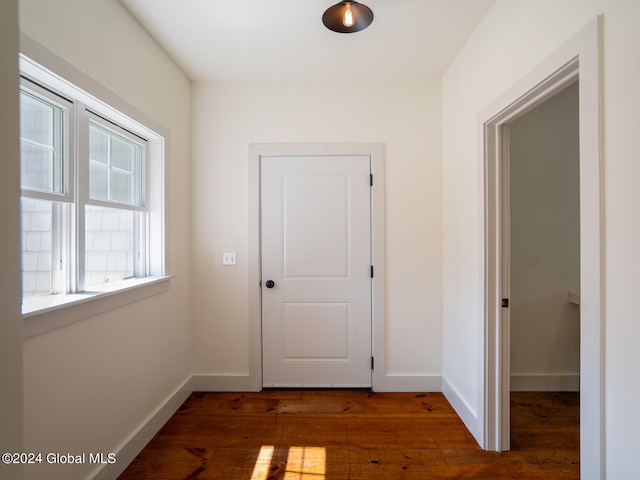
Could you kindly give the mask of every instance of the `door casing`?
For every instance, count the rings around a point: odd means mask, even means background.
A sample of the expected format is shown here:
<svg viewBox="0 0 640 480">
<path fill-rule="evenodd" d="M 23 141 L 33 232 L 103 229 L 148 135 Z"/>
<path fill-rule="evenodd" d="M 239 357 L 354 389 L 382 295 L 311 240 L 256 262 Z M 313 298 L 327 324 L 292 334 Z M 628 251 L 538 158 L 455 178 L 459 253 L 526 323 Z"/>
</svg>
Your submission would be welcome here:
<svg viewBox="0 0 640 480">
<path fill-rule="evenodd" d="M 372 280 L 372 352 L 375 364 L 372 374 L 372 390 L 385 392 L 385 314 L 384 281 L 385 277 L 384 252 L 384 146 L 380 143 L 313 144 L 250 144 L 249 149 L 248 182 L 248 269 L 249 343 L 249 383 L 251 390 L 258 391 L 262 390 L 262 363 L 261 280 L 261 258 L 260 171 L 262 158 L 274 156 L 300 156 L 319 155 L 323 156 L 344 155 L 368 155 L 371 159 L 373 182 L 371 193 L 371 208 L 372 260 L 374 268 L 374 276 Z"/>
<path fill-rule="evenodd" d="M 483 328 L 479 334 L 480 354 L 479 364 L 480 434 L 478 440 L 484 449 L 501 451 L 509 449 L 509 337 L 508 314 L 500 307 L 501 298 L 508 298 L 508 267 L 505 263 L 503 245 L 508 239 L 504 225 L 508 211 L 504 200 L 508 195 L 508 147 L 503 127 L 579 78 L 580 164 L 580 216 L 581 354 L 581 412 L 581 479 L 603 479 L 605 474 L 604 423 L 604 308 L 603 253 L 601 103 L 602 94 L 600 49 L 601 39 L 601 17 L 598 17 L 479 115 L 479 123 L 484 174 L 480 190 L 484 214 L 481 235 L 484 264 L 483 280 L 480 285 L 480 298 L 484 299 L 480 315 L 483 320 Z"/>
</svg>

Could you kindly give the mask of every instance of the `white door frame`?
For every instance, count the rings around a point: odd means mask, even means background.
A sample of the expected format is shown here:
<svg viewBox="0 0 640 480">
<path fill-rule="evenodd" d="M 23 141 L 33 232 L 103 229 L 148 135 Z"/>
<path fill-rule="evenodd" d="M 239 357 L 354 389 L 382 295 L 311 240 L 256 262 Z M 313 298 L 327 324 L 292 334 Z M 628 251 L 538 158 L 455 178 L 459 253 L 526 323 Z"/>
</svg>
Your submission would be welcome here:
<svg viewBox="0 0 640 480">
<path fill-rule="evenodd" d="M 602 167 L 601 61 L 600 57 L 601 19 L 597 18 L 577 34 L 482 113 L 479 118 L 480 137 L 482 141 L 480 156 L 484 161 L 483 193 L 484 217 L 481 236 L 485 260 L 481 296 L 484 300 L 481 314 L 484 324 L 479 340 L 482 344 L 479 378 L 483 433 L 482 441 L 484 449 L 501 451 L 509 448 L 510 409 L 509 398 L 509 335 L 508 314 L 500 306 L 501 298 L 508 298 L 508 265 L 504 265 L 504 246 L 508 238 L 508 229 L 503 228 L 508 212 L 508 201 L 502 201 L 508 193 L 508 148 L 505 144 L 505 126 L 579 78 L 580 164 L 580 234 L 581 325 L 580 374 L 581 479 L 604 479 L 604 313 Z"/>
<path fill-rule="evenodd" d="M 372 373 L 372 390 L 377 391 L 385 391 L 385 287 L 384 236 L 384 175 L 383 144 L 375 143 L 356 143 L 352 144 L 251 144 L 249 148 L 248 189 L 248 275 L 249 337 L 249 381 L 252 390 L 262 390 L 262 359 L 261 290 L 260 286 L 261 270 L 260 170 L 262 157 L 305 156 L 363 155 L 370 156 L 373 176 L 371 195 L 372 260 L 374 267 L 374 277 L 372 283 L 372 354 L 375 360 L 375 367 Z"/>
</svg>

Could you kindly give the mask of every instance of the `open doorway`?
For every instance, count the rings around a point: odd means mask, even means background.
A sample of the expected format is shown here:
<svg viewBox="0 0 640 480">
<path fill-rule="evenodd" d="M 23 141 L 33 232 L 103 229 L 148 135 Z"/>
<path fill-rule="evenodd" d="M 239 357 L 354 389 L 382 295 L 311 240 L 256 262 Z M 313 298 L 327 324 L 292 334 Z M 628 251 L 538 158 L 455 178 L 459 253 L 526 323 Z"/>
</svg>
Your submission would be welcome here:
<svg viewBox="0 0 640 480">
<path fill-rule="evenodd" d="M 575 82 L 503 127 L 508 146 L 506 158 L 508 174 L 504 188 L 509 193 L 504 203 L 508 241 L 503 248 L 504 261 L 508 269 L 509 295 L 511 423 L 511 449 L 526 446 L 554 433 L 559 424 L 553 417 L 570 415 L 575 426 L 562 424 L 562 428 L 571 432 L 566 442 L 578 448 L 580 363 L 580 222 L 579 83 Z M 537 417 L 540 429 L 537 437 L 518 429 L 526 417 Z"/>
<path fill-rule="evenodd" d="M 510 398 L 509 267 L 503 258 L 504 246 L 509 244 L 508 230 L 503 227 L 509 220 L 504 208 L 508 175 L 506 156 L 509 150 L 504 127 L 564 89 L 579 80 L 580 222 L 580 466 L 582 478 L 602 479 L 604 475 L 604 352 L 604 344 L 602 214 L 601 69 L 600 58 L 601 21 L 599 17 L 575 35 L 480 114 L 484 176 L 483 192 L 484 214 L 482 247 L 485 259 L 482 284 L 483 309 L 481 391 L 482 404 L 481 445 L 488 450 L 508 450 L 510 446 Z"/>
</svg>

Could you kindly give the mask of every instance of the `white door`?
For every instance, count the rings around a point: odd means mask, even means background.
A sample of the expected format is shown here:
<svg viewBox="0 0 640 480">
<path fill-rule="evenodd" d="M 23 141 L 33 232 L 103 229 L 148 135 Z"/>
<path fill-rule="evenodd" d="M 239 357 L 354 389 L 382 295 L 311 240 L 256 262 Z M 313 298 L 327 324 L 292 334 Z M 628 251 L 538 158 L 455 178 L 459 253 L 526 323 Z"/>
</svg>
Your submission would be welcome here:
<svg viewBox="0 0 640 480">
<path fill-rule="evenodd" d="M 303 156 L 261 157 L 262 297 L 263 382 L 264 387 L 371 387 L 371 256 L 370 157 L 365 155 L 352 156 Z"/>
</svg>

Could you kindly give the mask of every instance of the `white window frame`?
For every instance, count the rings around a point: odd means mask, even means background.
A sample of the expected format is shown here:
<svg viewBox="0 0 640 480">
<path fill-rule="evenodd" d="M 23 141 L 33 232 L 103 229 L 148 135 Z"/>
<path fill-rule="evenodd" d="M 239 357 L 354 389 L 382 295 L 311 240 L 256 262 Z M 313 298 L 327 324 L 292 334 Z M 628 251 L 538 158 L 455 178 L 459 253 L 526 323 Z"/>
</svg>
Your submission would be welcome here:
<svg viewBox="0 0 640 480">
<path fill-rule="evenodd" d="M 63 113 L 62 118 L 63 127 L 62 150 L 63 150 L 61 188 L 57 191 L 51 192 L 28 187 L 21 187 L 21 197 L 52 202 L 52 229 L 59 233 L 52 240 L 52 268 L 51 289 L 53 294 L 59 294 L 70 290 L 73 267 L 70 261 L 70 254 L 68 247 L 71 243 L 69 228 L 72 213 L 70 211 L 75 201 L 75 178 L 73 173 L 75 169 L 75 130 L 76 106 L 74 102 L 57 93 L 48 90 L 37 83 L 25 78 L 21 78 L 20 91 L 26 90 L 31 96 L 41 99 L 62 109 Z"/>
<path fill-rule="evenodd" d="M 92 287 L 90 292 L 84 291 L 83 266 L 77 252 L 84 252 L 84 247 L 75 243 L 84 239 L 84 223 L 75 218 L 75 232 L 72 236 L 68 264 L 71 271 L 67 276 L 70 280 L 69 293 L 37 297 L 23 302 L 24 338 L 29 337 L 168 290 L 169 284 L 165 269 L 165 146 L 168 135 L 167 129 L 34 41 L 24 35 L 21 39 L 22 49 L 19 60 L 21 76 L 75 103 L 76 116 L 93 115 L 104 118 L 137 137 L 147 139 L 146 160 L 143 190 L 144 206 L 131 208 L 138 210 L 146 210 L 146 228 L 141 228 L 144 234 L 137 237 L 138 245 L 147 254 L 142 256 L 143 263 L 136 266 L 136 278 L 115 281 Z M 109 206 L 109 202 L 100 202 L 88 199 L 88 166 L 72 164 L 74 157 L 83 158 L 77 151 L 70 159 L 65 172 L 67 189 L 64 193 L 65 200 L 54 194 L 51 200 L 58 201 L 75 202 L 75 210 L 68 214 L 79 218 L 77 211 L 86 204 Z M 79 122 L 77 138 L 69 138 L 69 148 L 88 151 L 88 123 Z M 85 132 L 87 139 L 81 139 Z"/>
<path fill-rule="evenodd" d="M 63 138 L 63 144 L 64 158 L 62 168 L 62 191 L 56 192 L 50 192 L 28 187 L 21 187 L 21 195 L 27 197 L 39 199 L 71 203 L 74 201 L 74 182 L 72 174 L 74 170 L 75 146 L 75 141 L 73 124 L 75 115 L 75 107 L 74 103 L 63 96 L 48 90 L 44 88 L 36 82 L 31 81 L 23 77 L 20 82 L 21 88 L 21 92 L 24 89 L 28 90 L 30 95 L 42 99 L 46 102 L 55 105 L 63 110 L 63 122 L 65 127 Z"/>
<path fill-rule="evenodd" d="M 144 224 L 138 225 L 138 216 L 136 216 L 136 225 L 134 229 L 134 245 L 137 255 L 137 259 L 134 263 L 134 279 L 145 278 L 150 269 L 150 263 L 148 255 L 148 232 L 150 224 L 147 193 L 149 189 L 149 143 L 148 139 L 136 133 L 131 132 L 83 106 L 79 113 L 80 123 L 79 147 L 81 157 L 88 159 L 78 164 L 78 202 L 77 227 L 79 232 L 85 232 L 85 206 L 92 206 L 103 207 L 144 213 Z M 90 168 L 89 155 L 89 128 L 92 124 L 139 144 L 143 147 L 142 172 L 142 201 L 140 205 L 121 204 L 117 202 L 94 199 L 90 198 L 89 185 Z M 86 256 L 80 254 L 77 258 L 78 263 L 76 284 L 79 291 L 86 292 L 87 287 L 92 290 L 110 288 L 107 284 L 87 286 L 85 280 L 85 266 Z M 84 242 L 84 235 L 78 235 L 78 250 L 86 253 Z"/>
</svg>

